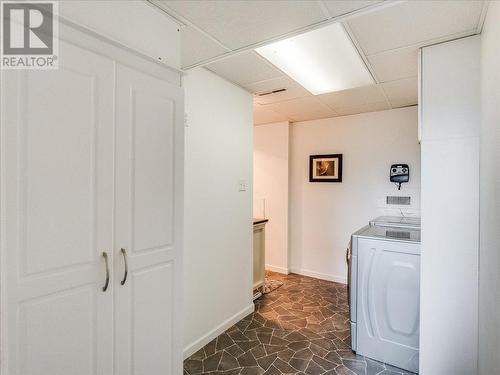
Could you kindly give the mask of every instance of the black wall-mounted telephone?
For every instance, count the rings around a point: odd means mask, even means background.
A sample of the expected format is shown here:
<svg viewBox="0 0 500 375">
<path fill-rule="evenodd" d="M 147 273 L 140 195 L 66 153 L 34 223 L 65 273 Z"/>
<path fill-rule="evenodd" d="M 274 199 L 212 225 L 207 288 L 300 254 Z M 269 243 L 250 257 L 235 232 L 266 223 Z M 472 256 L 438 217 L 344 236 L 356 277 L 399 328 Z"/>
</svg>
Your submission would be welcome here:
<svg viewBox="0 0 500 375">
<path fill-rule="evenodd" d="M 409 168 L 408 164 L 392 164 L 390 170 L 390 181 L 396 183 L 398 186 L 398 190 L 402 189 L 401 188 L 401 184 L 403 183 L 407 183 L 409 180 Z"/>
</svg>

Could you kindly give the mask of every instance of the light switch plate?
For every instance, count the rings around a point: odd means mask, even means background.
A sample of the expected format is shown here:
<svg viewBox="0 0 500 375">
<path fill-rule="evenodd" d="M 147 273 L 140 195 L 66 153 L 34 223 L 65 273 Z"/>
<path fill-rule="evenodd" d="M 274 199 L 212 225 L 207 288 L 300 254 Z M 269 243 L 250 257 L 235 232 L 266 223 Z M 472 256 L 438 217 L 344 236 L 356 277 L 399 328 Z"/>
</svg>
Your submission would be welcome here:
<svg viewBox="0 0 500 375">
<path fill-rule="evenodd" d="M 240 179 L 238 183 L 238 190 L 239 192 L 246 191 L 247 189 L 247 181 L 244 179 Z"/>
</svg>

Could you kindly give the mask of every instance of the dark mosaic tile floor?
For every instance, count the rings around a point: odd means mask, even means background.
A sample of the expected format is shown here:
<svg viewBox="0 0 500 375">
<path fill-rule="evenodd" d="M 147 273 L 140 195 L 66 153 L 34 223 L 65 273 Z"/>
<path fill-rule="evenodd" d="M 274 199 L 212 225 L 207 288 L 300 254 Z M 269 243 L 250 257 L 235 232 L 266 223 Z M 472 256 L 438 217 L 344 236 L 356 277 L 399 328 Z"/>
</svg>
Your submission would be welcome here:
<svg viewBox="0 0 500 375">
<path fill-rule="evenodd" d="M 311 375 L 328 374 L 355 375 L 378 375 L 411 374 L 398 369 L 354 354 L 351 350 L 347 298 L 347 291 L 345 285 L 292 274 L 286 275 L 267 273 L 270 277 L 284 281 L 284 285 L 275 291 L 255 301 L 255 312 L 246 317 L 189 358 L 184 361 L 184 375 L 210 374 L 251 375 L 304 374 Z"/>
</svg>

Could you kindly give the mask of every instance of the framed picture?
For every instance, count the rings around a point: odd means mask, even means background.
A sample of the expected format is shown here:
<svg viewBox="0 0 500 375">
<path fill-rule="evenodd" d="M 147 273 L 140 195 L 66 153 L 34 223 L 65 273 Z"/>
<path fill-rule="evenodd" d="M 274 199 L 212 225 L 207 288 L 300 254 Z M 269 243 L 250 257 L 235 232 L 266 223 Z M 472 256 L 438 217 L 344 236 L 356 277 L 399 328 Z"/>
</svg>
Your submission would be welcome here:
<svg viewBox="0 0 500 375">
<path fill-rule="evenodd" d="M 342 154 L 328 154 L 326 155 L 311 155 L 309 165 L 309 182 L 342 182 Z"/>
</svg>

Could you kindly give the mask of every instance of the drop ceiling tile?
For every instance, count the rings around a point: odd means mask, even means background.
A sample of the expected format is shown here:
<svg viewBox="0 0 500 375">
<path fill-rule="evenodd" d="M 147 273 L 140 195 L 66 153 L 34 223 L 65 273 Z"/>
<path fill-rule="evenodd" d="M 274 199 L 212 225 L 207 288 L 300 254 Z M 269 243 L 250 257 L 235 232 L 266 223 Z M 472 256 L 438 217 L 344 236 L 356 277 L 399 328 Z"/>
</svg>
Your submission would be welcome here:
<svg viewBox="0 0 500 375">
<path fill-rule="evenodd" d="M 277 78 L 283 76 L 283 73 L 254 52 L 252 51 L 245 51 L 206 66 L 210 70 L 222 77 L 242 86 L 246 86 L 246 84 Z"/>
<path fill-rule="evenodd" d="M 369 103 L 387 102 L 386 98 L 381 87 L 375 84 L 373 85 L 365 86 L 357 88 L 318 95 L 317 98 L 336 111 L 341 108 L 349 108 L 360 107 Z"/>
<path fill-rule="evenodd" d="M 326 18 L 319 4 L 314 1 L 208 1 L 199 0 L 193 1 L 177 0 L 175 1 L 162 1 L 163 4 L 211 35 L 228 47 L 235 49 L 276 37 L 318 22 L 325 20 Z"/>
<path fill-rule="evenodd" d="M 229 51 L 206 36 L 194 29 L 188 26 L 181 28 L 181 46 L 182 54 L 181 58 L 182 62 L 182 67 L 186 67 L 213 57 L 219 56 Z"/>
<path fill-rule="evenodd" d="M 418 103 L 418 77 L 413 77 L 395 81 L 383 83 L 382 86 L 392 107 L 392 108 L 396 108 L 405 106 L 414 105 Z"/>
<path fill-rule="evenodd" d="M 355 17 L 348 21 L 349 26 L 363 50 L 368 55 L 383 51 L 416 44 L 457 34 L 465 35 L 474 33 L 478 23 L 482 9 L 483 1 L 406 1 Z"/>
<path fill-rule="evenodd" d="M 265 109 L 269 109 L 287 116 L 290 121 L 303 121 L 337 116 L 337 113 L 324 104 L 315 97 L 313 96 L 302 98 L 294 99 L 287 101 L 264 105 Z"/>
<path fill-rule="evenodd" d="M 318 112 L 301 113 L 301 114 L 294 115 L 289 121 L 292 122 L 308 121 L 321 119 L 337 117 L 339 116 L 337 113 L 332 111 L 327 113 L 318 111 Z"/>
<path fill-rule="evenodd" d="M 418 75 L 418 47 L 408 47 L 401 49 L 379 53 L 368 57 L 369 62 L 375 73 L 379 81 L 382 82 L 392 81 L 405 78 L 413 77 Z"/>
<path fill-rule="evenodd" d="M 349 13 L 366 7 L 372 5 L 383 2 L 381 0 L 369 1 L 362 1 L 358 0 L 354 1 L 350 0 L 351 1 L 333 0 L 322 0 L 323 4 L 325 5 L 329 12 L 332 17 L 336 17 L 342 15 L 348 14 Z"/>
<path fill-rule="evenodd" d="M 268 104 L 308 96 L 313 96 L 308 91 L 287 76 L 277 78 L 244 85 L 246 88 L 255 94 L 269 93 L 274 90 L 285 89 L 287 90 L 261 96 L 255 95 L 255 101 L 260 104 Z"/>
<path fill-rule="evenodd" d="M 288 116 L 275 112 L 270 109 L 263 107 L 265 106 L 258 105 L 254 105 L 254 125 L 258 125 L 276 122 L 284 121 L 288 121 Z"/>
<path fill-rule="evenodd" d="M 387 110 L 391 108 L 388 102 L 385 100 L 381 102 L 368 103 L 357 106 L 351 107 L 345 107 L 336 109 L 336 112 L 341 116 L 349 115 L 368 112 L 372 112 L 384 110 Z"/>
<path fill-rule="evenodd" d="M 287 76 L 282 73 L 282 76 L 267 80 L 249 83 L 244 86 L 251 91 L 256 94 L 267 92 L 277 89 L 284 88 L 288 88 L 294 86 L 299 86 L 294 80 Z"/>
</svg>

